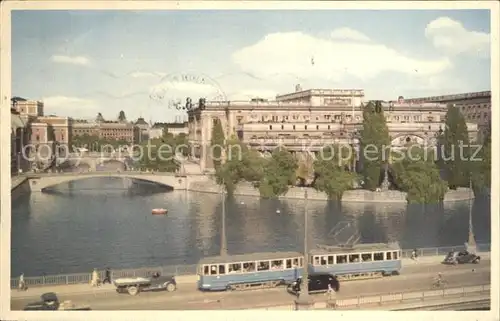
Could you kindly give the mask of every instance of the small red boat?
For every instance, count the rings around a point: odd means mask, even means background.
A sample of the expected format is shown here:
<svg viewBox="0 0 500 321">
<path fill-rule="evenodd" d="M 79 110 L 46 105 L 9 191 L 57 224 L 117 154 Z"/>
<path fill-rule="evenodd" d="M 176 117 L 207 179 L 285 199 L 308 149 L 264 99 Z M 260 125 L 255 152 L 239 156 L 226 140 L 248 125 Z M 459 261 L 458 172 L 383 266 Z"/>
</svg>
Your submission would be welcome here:
<svg viewBox="0 0 500 321">
<path fill-rule="evenodd" d="M 156 208 L 158 209 L 152 209 L 152 214 L 155 215 L 165 215 L 169 212 L 168 211 L 167 209 L 160 208 Z"/>
</svg>

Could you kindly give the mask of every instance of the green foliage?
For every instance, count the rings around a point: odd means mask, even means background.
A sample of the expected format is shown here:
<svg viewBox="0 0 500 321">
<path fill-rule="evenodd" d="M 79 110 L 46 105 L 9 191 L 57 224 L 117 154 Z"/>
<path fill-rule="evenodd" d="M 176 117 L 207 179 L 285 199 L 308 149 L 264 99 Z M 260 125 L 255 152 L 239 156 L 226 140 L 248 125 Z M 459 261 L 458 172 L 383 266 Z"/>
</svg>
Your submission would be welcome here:
<svg viewBox="0 0 500 321">
<path fill-rule="evenodd" d="M 140 167 L 150 170 L 162 172 L 175 172 L 179 169 L 180 165 L 175 159 L 175 151 L 179 152 L 183 149 L 177 146 L 187 143 L 187 139 L 181 140 L 170 133 L 164 133 L 164 135 L 160 138 L 150 140 L 140 145 L 134 152 L 136 159 L 138 158 L 138 163 Z"/>
<path fill-rule="evenodd" d="M 216 121 L 212 129 L 211 142 L 211 154 L 215 170 L 219 168 L 222 163 L 221 158 L 222 154 L 225 144 L 225 137 L 221 122 L 220 121 Z"/>
<path fill-rule="evenodd" d="M 257 182 L 261 180 L 263 176 L 263 170 L 266 160 L 260 156 L 258 152 L 250 149 L 245 145 L 236 139 L 233 138 L 227 141 L 226 152 L 227 157 L 226 162 L 217 168 L 215 175 L 216 180 L 219 185 L 224 185 L 228 194 L 233 194 L 237 184 L 242 181 Z"/>
<path fill-rule="evenodd" d="M 472 180 L 474 191 L 480 193 L 487 189 L 491 187 L 491 141 L 488 137 L 487 139 L 485 139 L 480 151 L 477 155 L 471 155 L 471 164 Z M 473 148 L 472 153 L 476 152 Z"/>
<path fill-rule="evenodd" d="M 383 165 L 388 159 L 389 155 L 390 139 L 389 132 L 386 123 L 384 114 L 380 102 L 370 102 L 365 106 L 363 108 L 363 126 L 360 135 L 361 155 L 363 163 L 363 168 L 362 173 L 364 180 L 364 187 L 373 190 L 379 186 L 380 180 L 380 171 Z"/>
<path fill-rule="evenodd" d="M 441 142 L 443 146 L 444 161 L 441 165 L 446 169 L 447 178 L 450 189 L 455 189 L 462 186 L 469 186 L 469 177 L 472 166 L 467 160 L 469 157 L 469 153 L 467 147 L 469 143 L 468 131 L 465 120 L 459 109 L 453 106 L 448 106 L 446 117 L 446 126 L 443 134 L 441 138 Z"/>
<path fill-rule="evenodd" d="M 314 184 L 314 188 L 319 191 L 325 192 L 330 200 L 341 200 L 343 193 L 353 187 L 353 183 L 357 176 L 355 173 L 344 170 L 346 160 L 349 161 L 349 156 L 352 156 L 354 152 L 350 146 L 336 146 L 332 145 L 324 148 L 320 154 L 320 156 L 314 163 L 314 168 L 316 176 Z"/>
<path fill-rule="evenodd" d="M 118 117 L 118 121 L 122 122 L 126 122 L 127 119 L 124 111 L 122 111 L 124 110 L 120 111 Z"/>
<path fill-rule="evenodd" d="M 272 156 L 264 165 L 263 176 L 260 181 L 259 187 L 260 195 L 265 198 L 271 198 L 283 195 L 288 191 L 289 185 L 295 184 L 296 178 L 296 171 L 298 167 L 298 162 L 291 154 L 289 151 L 283 148 L 278 148 L 273 151 Z"/>
<path fill-rule="evenodd" d="M 407 199 L 408 203 L 437 203 L 443 200 L 447 189 L 447 183 L 441 179 L 438 166 L 435 164 L 433 154 L 428 150 L 413 147 L 404 153 L 400 153 L 405 156 L 402 158 L 398 157 L 396 161 L 392 164 L 393 177 L 397 186 L 407 193 Z"/>
</svg>

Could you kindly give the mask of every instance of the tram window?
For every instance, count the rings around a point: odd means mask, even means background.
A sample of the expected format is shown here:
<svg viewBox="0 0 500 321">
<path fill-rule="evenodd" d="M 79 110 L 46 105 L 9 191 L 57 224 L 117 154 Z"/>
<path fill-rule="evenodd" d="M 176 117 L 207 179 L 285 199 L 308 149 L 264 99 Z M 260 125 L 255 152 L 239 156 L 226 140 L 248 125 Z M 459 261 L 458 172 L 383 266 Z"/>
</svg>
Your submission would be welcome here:
<svg viewBox="0 0 500 321">
<path fill-rule="evenodd" d="M 234 264 L 229 264 L 228 271 L 228 273 L 240 273 L 242 272 L 241 263 L 232 263 Z"/>
<path fill-rule="evenodd" d="M 320 257 L 318 256 L 314 256 L 314 265 L 320 265 Z"/>
<path fill-rule="evenodd" d="M 334 261 L 334 257 L 333 255 L 329 255 L 328 258 L 328 265 L 332 265 L 335 264 Z"/>
<path fill-rule="evenodd" d="M 349 255 L 349 262 L 352 263 L 358 263 L 359 261 L 359 254 L 351 254 L 353 255 Z"/>
<path fill-rule="evenodd" d="M 362 261 L 364 262 L 368 261 L 372 261 L 372 254 L 370 253 L 364 253 L 366 254 L 361 254 Z"/>
<path fill-rule="evenodd" d="M 337 255 L 337 264 L 347 263 L 347 255 Z"/>
<path fill-rule="evenodd" d="M 243 272 L 251 272 L 255 271 L 255 263 L 253 262 L 246 262 L 244 263 L 243 264 Z"/>
<path fill-rule="evenodd" d="M 202 274 L 206 275 L 210 275 L 210 267 L 207 265 L 205 265 L 204 268 L 204 273 Z"/>
<path fill-rule="evenodd" d="M 292 266 L 293 268 L 300 267 L 299 264 L 299 259 L 296 258 L 294 259 L 293 260 Z"/>
<path fill-rule="evenodd" d="M 393 253 L 393 259 L 397 260 L 398 258 L 398 253 L 399 252 L 395 251 Z"/>
<path fill-rule="evenodd" d="M 258 262 L 258 271 L 265 271 L 269 270 L 269 261 L 262 261 Z"/>
<path fill-rule="evenodd" d="M 392 260 L 392 252 L 386 252 L 386 260 Z"/>
<path fill-rule="evenodd" d="M 321 259 L 321 265 L 327 265 L 328 263 L 328 256 L 322 256 Z"/>
<path fill-rule="evenodd" d="M 374 256 L 374 261 L 383 261 L 384 259 L 384 253 L 382 252 L 377 252 L 379 253 L 374 253 L 373 258 Z"/>
<path fill-rule="evenodd" d="M 292 268 L 292 259 L 286 259 L 286 268 L 288 269 Z"/>
<path fill-rule="evenodd" d="M 210 268 L 210 275 L 217 275 L 217 265 L 211 265 Z"/>
<path fill-rule="evenodd" d="M 272 261 L 271 262 L 271 269 L 274 270 L 278 270 L 283 269 L 283 260 L 274 260 Z"/>
<path fill-rule="evenodd" d="M 224 264 L 220 264 L 219 267 L 219 274 L 225 274 L 225 266 Z"/>
</svg>

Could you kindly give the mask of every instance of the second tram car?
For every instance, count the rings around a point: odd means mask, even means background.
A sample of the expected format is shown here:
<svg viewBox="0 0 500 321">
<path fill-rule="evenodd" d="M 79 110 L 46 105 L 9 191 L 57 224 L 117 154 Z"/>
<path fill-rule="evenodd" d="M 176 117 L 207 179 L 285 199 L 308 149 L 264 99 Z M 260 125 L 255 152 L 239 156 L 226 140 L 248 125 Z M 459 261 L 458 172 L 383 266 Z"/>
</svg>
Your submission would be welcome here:
<svg viewBox="0 0 500 321">
<path fill-rule="evenodd" d="M 349 247 L 329 247 L 325 249 L 316 249 L 309 252 L 309 263 L 310 271 L 314 273 L 329 273 L 335 275 L 340 280 L 348 280 L 372 278 L 398 274 L 402 267 L 401 258 L 401 249 L 398 243 L 375 243 L 371 244 L 360 244 Z"/>
</svg>

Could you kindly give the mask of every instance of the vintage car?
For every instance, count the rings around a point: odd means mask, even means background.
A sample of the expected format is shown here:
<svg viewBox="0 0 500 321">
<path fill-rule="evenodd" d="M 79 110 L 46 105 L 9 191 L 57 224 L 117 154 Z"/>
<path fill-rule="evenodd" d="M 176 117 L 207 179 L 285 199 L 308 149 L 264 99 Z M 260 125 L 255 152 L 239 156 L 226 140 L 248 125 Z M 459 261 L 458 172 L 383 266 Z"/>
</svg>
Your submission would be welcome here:
<svg viewBox="0 0 500 321">
<path fill-rule="evenodd" d="M 340 289 L 340 283 L 336 277 L 330 274 L 320 273 L 316 273 L 314 274 L 310 274 L 308 278 L 309 279 L 308 288 L 310 294 L 319 293 L 323 293 L 328 291 L 329 285 L 333 291 L 338 292 Z M 301 285 L 303 281 L 301 277 L 289 285 L 287 289 L 289 293 L 296 294 L 300 293 Z"/>
<path fill-rule="evenodd" d="M 90 306 L 86 305 L 76 305 L 70 301 L 66 301 L 60 302 L 56 294 L 52 292 L 48 292 L 41 295 L 41 301 L 37 302 L 30 303 L 25 306 L 24 310 L 29 311 L 43 311 L 41 310 L 50 311 L 54 311 L 58 310 L 60 311 L 64 310 L 69 311 L 74 310 L 72 311 L 79 310 L 91 310 Z"/>
<path fill-rule="evenodd" d="M 461 251 L 452 251 L 448 253 L 443 261 L 444 264 L 452 264 L 456 265 L 457 264 L 474 263 L 476 264 L 480 262 L 481 257 L 477 255 L 465 250 Z"/>
<path fill-rule="evenodd" d="M 115 279 L 113 282 L 117 289 L 115 290 L 119 293 L 127 293 L 131 295 L 136 295 L 141 292 L 152 291 L 166 291 L 171 292 L 176 291 L 177 287 L 176 281 L 174 276 L 162 276 L 158 273 L 154 273 L 151 277 L 143 277 L 121 278 Z"/>
</svg>

